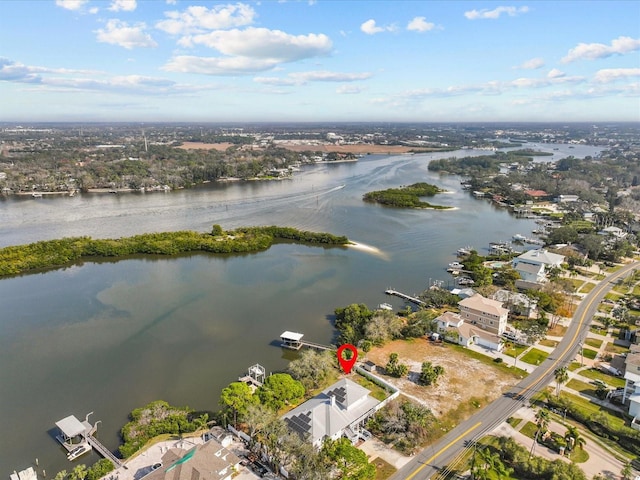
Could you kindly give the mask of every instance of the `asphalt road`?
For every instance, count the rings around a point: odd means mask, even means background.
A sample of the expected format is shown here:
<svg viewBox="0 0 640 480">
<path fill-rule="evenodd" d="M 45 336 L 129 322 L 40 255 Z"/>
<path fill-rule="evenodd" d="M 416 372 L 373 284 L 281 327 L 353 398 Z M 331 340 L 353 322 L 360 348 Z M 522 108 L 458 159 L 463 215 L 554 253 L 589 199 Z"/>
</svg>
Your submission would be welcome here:
<svg viewBox="0 0 640 480">
<path fill-rule="evenodd" d="M 609 290 L 614 286 L 615 282 L 640 266 L 640 262 L 633 262 L 604 279 L 580 302 L 566 333 L 552 354 L 533 372 L 512 389 L 461 424 L 452 430 L 436 444 L 426 448 L 393 476 L 390 480 L 421 480 L 445 478 L 449 468 L 454 467 L 465 454 L 466 449 L 472 448 L 473 443 L 490 432 L 528 402 L 533 395 L 547 386 L 554 378 L 555 370 L 570 363 L 579 351 L 581 342 L 586 338 L 592 318 L 600 302 Z M 483 378 L 478 378 L 477 382 L 482 382 Z M 472 384 L 467 387 L 473 391 Z"/>
</svg>

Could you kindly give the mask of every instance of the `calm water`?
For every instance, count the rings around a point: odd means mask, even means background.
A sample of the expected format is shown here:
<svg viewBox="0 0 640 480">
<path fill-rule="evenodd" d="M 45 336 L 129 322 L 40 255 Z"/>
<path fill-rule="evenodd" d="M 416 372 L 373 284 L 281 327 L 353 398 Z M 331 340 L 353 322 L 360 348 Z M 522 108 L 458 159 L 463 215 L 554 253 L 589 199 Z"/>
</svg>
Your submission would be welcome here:
<svg viewBox="0 0 640 480">
<path fill-rule="evenodd" d="M 0 246 L 66 236 L 119 237 L 143 232 L 184 229 L 207 231 L 214 222 L 229 230 L 238 226 L 275 224 L 345 235 L 373 249 L 303 247 L 299 245 L 278 245 L 263 253 L 229 257 L 192 255 L 175 258 L 149 258 L 85 264 L 50 272 L 0 280 L 0 430 L 0 476 L 30 466 L 37 457 L 50 479 L 58 470 L 74 468 L 51 437 L 54 422 L 72 413 L 80 418 L 94 410 L 93 420 L 103 420 L 99 428 L 101 440 L 115 451 L 119 442 L 118 432 L 129 411 L 157 398 L 203 410 L 216 410 L 220 390 L 256 362 L 273 371 L 284 368 L 289 360 L 275 342 L 283 330 L 301 331 L 311 341 L 330 343 L 335 333 L 329 320 L 334 308 L 360 301 L 373 307 L 386 300 L 401 308 L 402 302 L 385 296 L 383 290 L 391 286 L 408 293 L 418 293 L 433 279 L 450 280 L 444 269 L 459 246 L 472 245 L 482 251 L 492 241 L 509 239 L 515 233 L 529 234 L 536 224 L 515 217 L 460 190 L 457 177 L 441 177 L 427 172 L 428 159 L 452 156 L 448 153 L 410 156 L 368 156 L 355 163 L 307 167 L 291 180 L 208 186 L 190 191 L 147 194 L 78 196 L 73 198 L 9 199 L 0 202 Z M 410 211 L 390 209 L 361 202 L 364 192 L 410 184 L 418 181 L 432 182 L 453 192 L 437 196 L 432 202 L 458 207 L 455 211 Z M 566 150 L 573 156 L 596 155 L 597 149 Z M 81 459 L 85 464 L 98 458 L 86 456 Z"/>
</svg>

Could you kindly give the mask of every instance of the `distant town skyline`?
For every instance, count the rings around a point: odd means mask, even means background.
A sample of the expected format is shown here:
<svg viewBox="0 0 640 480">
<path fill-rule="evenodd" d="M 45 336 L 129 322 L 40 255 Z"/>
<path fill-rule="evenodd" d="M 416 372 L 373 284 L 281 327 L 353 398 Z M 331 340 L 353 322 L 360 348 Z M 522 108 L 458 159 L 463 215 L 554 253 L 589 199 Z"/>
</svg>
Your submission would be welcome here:
<svg viewBox="0 0 640 480">
<path fill-rule="evenodd" d="M 0 121 L 96 121 L 323 122 L 327 121 L 452 122 L 500 121 L 518 122 L 640 121 L 640 1 L 405 1 L 297 0 L 229 2 L 186 0 L 5 0 L 0 5 Z"/>
</svg>

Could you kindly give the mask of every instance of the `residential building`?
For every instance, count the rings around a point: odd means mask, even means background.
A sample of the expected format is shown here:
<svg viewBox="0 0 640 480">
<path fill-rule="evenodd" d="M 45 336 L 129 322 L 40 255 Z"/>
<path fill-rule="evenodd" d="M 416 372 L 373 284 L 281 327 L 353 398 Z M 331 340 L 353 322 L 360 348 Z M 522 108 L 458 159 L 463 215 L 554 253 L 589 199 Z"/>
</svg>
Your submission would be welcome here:
<svg viewBox="0 0 640 480">
<path fill-rule="evenodd" d="M 325 438 L 336 440 L 343 436 L 355 443 L 360 438 L 369 438 L 370 434 L 363 428 L 366 422 L 376 411 L 382 403 L 370 395 L 370 391 L 349 379 L 345 378 L 338 381 L 315 396 L 284 415 L 283 419 L 290 429 L 296 432 L 304 439 L 319 448 L 322 444 Z"/>
<path fill-rule="evenodd" d="M 631 425 L 635 430 L 640 430 L 640 345 L 631 345 L 630 351 L 627 355 L 625 363 L 625 387 L 622 402 L 625 403 L 628 397 L 629 403 L 629 415 L 633 417 Z M 628 388 L 632 391 L 631 395 L 627 396 Z"/>
<path fill-rule="evenodd" d="M 495 351 L 502 351 L 503 344 L 499 335 L 481 329 L 471 324 L 465 323 L 460 314 L 452 312 L 445 312 L 436 318 L 438 331 L 446 340 L 458 343 L 463 346 L 468 347 L 473 344 L 476 344 Z"/>
<path fill-rule="evenodd" d="M 622 239 L 626 237 L 627 233 L 622 230 L 621 228 L 613 226 L 609 226 L 597 232 L 599 236 L 600 235 L 606 236 L 615 239 Z"/>
<path fill-rule="evenodd" d="M 496 335 L 501 335 L 506 329 L 508 315 L 509 311 L 502 306 L 502 302 L 486 298 L 479 294 L 476 294 L 468 298 L 461 300 L 458 305 L 460 309 L 460 316 L 465 322 L 476 326 Z"/>
<path fill-rule="evenodd" d="M 546 272 L 552 268 L 560 268 L 565 259 L 565 256 L 549 252 L 545 249 L 534 249 L 526 252 L 513 259 L 512 264 L 513 268 L 519 273 L 523 282 L 539 284 L 546 280 Z"/>
<path fill-rule="evenodd" d="M 513 292 L 503 289 L 496 291 L 492 299 L 501 302 L 505 308 L 506 308 L 513 314 L 531 317 L 535 316 L 537 309 L 537 301 L 521 293 Z"/>
<path fill-rule="evenodd" d="M 239 467 L 241 459 L 216 441 L 212 439 L 204 443 L 187 450 L 176 448 L 169 449 L 162 457 L 162 466 L 144 477 L 145 480 L 230 480 Z"/>
</svg>

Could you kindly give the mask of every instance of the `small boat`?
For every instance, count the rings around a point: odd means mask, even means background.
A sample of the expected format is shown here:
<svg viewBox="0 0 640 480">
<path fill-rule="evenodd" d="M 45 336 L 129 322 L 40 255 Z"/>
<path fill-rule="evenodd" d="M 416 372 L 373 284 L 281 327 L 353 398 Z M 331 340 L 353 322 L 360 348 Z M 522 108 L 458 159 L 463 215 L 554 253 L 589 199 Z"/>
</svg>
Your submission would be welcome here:
<svg viewBox="0 0 640 480">
<path fill-rule="evenodd" d="M 80 445 L 72 450 L 68 452 L 67 457 L 70 461 L 72 461 L 84 454 L 92 450 L 92 449 L 91 445 L 87 442 Z"/>
<path fill-rule="evenodd" d="M 468 247 L 462 247 L 458 248 L 457 252 L 456 252 L 458 256 L 462 256 L 469 255 L 473 249 L 471 246 L 466 246 Z"/>
<path fill-rule="evenodd" d="M 519 234 L 514 234 L 516 235 L 513 235 L 512 239 L 515 241 L 521 242 L 525 242 L 527 239 L 528 238 L 523 235 Z"/>
<path fill-rule="evenodd" d="M 393 306 L 391 304 L 387 303 L 382 303 L 378 305 L 378 309 L 383 310 L 391 311 L 393 310 Z"/>
<path fill-rule="evenodd" d="M 453 269 L 460 269 L 464 267 L 464 266 L 462 263 L 458 262 L 451 262 L 453 263 L 449 263 L 448 266 Z"/>
<path fill-rule="evenodd" d="M 43 196 L 43 194 L 39 192 L 33 192 L 32 195 L 33 198 L 42 198 Z"/>
<path fill-rule="evenodd" d="M 458 279 L 458 284 L 461 285 L 472 285 L 475 283 L 474 280 L 468 277 L 462 277 Z"/>
</svg>

